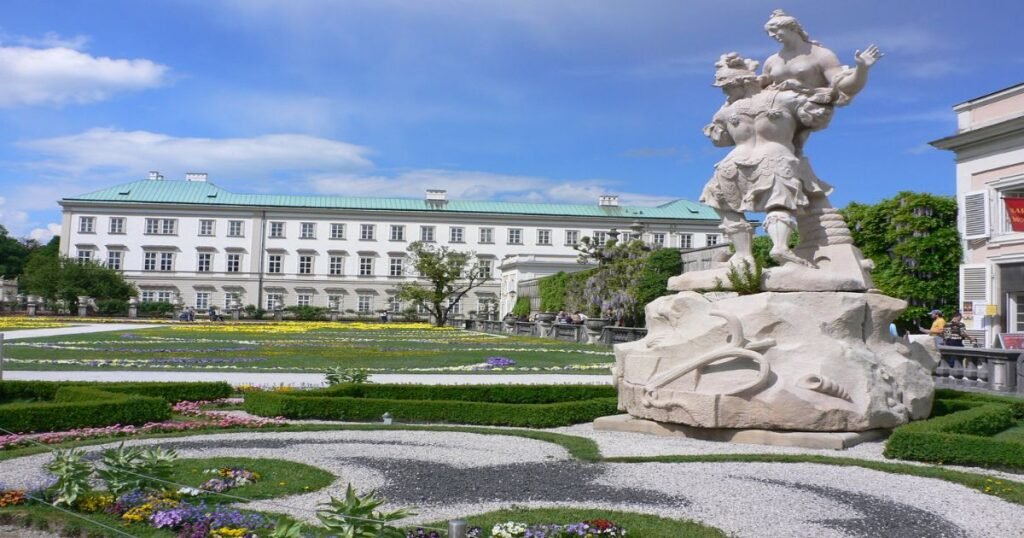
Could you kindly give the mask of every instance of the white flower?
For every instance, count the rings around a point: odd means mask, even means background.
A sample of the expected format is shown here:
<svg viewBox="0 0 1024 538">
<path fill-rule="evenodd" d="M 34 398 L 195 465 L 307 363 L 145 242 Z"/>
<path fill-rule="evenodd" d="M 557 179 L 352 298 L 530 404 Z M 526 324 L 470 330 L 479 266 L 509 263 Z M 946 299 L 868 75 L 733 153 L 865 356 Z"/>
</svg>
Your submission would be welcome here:
<svg viewBox="0 0 1024 538">
<path fill-rule="evenodd" d="M 188 487 L 183 487 L 178 490 L 178 494 L 192 496 L 197 496 L 203 493 L 202 491 L 196 488 Z"/>
</svg>

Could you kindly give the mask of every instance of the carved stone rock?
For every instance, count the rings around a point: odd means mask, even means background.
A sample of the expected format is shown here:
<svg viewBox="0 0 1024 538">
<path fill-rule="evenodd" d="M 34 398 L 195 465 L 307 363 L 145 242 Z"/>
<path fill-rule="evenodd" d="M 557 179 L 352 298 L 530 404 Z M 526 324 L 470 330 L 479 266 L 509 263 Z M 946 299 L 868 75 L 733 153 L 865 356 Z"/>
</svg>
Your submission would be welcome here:
<svg viewBox="0 0 1024 538">
<path fill-rule="evenodd" d="M 908 342 L 890 336 L 887 325 L 907 307 L 904 301 L 874 293 L 819 292 L 765 293 L 743 296 L 703 295 L 692 291 L 657 299 L 647 306 L 648 336 L 642 340 L 616 345 L 615 381 L 619 392 L 619 407 L 630 415 L 655 421 L 711 428 L 750 428 L 804 431 L 861 431 L 898 426 L 913 419 L 926 418 L 930 412 L 934 388 L 930 373 L 938 361 L 932 342 Z"/>
</svg>

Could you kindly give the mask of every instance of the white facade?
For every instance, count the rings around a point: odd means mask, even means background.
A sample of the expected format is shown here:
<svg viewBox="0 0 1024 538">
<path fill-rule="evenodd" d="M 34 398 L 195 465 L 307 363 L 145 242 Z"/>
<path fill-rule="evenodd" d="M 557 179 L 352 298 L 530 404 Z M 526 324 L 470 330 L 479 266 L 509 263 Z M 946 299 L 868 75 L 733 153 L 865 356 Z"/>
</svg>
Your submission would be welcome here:
<svg viewBox="0 0 1024 538">
<path fill-rule="evenodd" d="M 1024 83 L 954 106 L 958 122 L 958 133 L 933 142 L 932 146 L 955 152 L 957 197 L 959 206 L 958 225 L 963 244 L 964 259 L 960 269 L 960 304 L 965 313 L 965 323 L 989 345 L 994 344 L 998 334 L 1003 332 L 1024 333 L 1024 231 L 1013 231 L 1007 214 L 1006 198 L 1024 198 Z M 968 308 L 973 314 L 973 319 L 966 319 Z"/>
<path fill-rule="evenodd" d="M 405 248 L 413 241 L 423 240 L 462 251 L 475 251 L 482 264 L 490 266 L 491 280 L 465 297 L 461 312 L 479 310 L 480 302 L 499 300 L 502 260 L 510 256 L 534 255 L 575 260 L 572 244 L 582 237 L 640 227 L 645 241 L 676 247 L 707 244 L 721 238 L 717 218 L 660 218 L 667 210 L 610 207 L 607 216 L 523 213 L 520 204 L 487 203 L 481 212 L 447 210 L 443 191 L 428 193 L 426 210 L 407 210 L 392 202 L 410 200 L 378 199 L 376 204 L 349 203 L 358 207 L 297 207 L 294 198 L 279 204 L 280 196 L 234 195 L 207 183 L 205 188 L 178 181 L 164 181 L 157 173 L 150 182 L 138 182 L 63 201 L 62 255 L 99 261 L 118 269 L 139 287 L 143 301 L 177 300 L 201 310 L 213 306 L 223 309 L 231 298 L 266 308 L 279 299 L 285 306 L 300 305 L 327 307 L 335 301 L 343 312 L 397 311 L 406 307 L 395 300 L 396 284 L 412 278 Z M 328 197 L 302 197 L 301 204 L 327 206 L 334 202 Z M 173 194 L 157 198 L 139 192 L 158 192 L 158 187 Z M 232 201 L 212 204 L 202 196 Z M 234 200 L 252 200 L 243 205 Z"/>
</svg>

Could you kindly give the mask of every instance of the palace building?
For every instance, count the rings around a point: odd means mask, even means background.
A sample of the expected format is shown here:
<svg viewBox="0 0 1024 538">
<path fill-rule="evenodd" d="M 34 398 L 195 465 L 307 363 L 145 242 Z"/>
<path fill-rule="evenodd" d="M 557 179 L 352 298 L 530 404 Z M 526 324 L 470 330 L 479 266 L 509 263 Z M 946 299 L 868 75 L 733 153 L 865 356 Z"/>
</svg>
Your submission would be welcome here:
<svg viewBox="0 0 1024 538">
<path fill-rule="evenodd" d="M 511 308 L 519 270 L 531 278 L 573 268 L 578 253 L 572 248 L 586 235 L 601 241 L 613 234 L 632 234 L 652 245 L 685 249 L 704 247 L 722 242 L 717 212 L 693 201 L 678 200 L 656 207 L 621 206 L 616 195 L 603 195 L 592 204 L 558 204 L 449 200 L 445 190 L 428 190 L 423 199 L 257 194 L 232 193 L 211 183 L 205 173 L 188 173 L 184 181 L 165 180 L 158 172 L 150 172 L 150 178 L 60 200 L 63 211 L 61 254 L 75 259 L 98 261 L 120 271 L 139 287 L 142 301 L 179 301 L 200 310 L 229 307 L 234 300 L 271 310 L 276 304 L 334 307 L 343 312 L 401 311 L 403 306 L 396 295 L 396 284 L 413 278 L 406 250 L 409 243 L 418 240 L 477 254 L 481 265 L 493 278 L 468 294 L 457 308 L 458 312 L 479 311 L 481 303 L 497 302 L 503 314 Z"/>
</svg>

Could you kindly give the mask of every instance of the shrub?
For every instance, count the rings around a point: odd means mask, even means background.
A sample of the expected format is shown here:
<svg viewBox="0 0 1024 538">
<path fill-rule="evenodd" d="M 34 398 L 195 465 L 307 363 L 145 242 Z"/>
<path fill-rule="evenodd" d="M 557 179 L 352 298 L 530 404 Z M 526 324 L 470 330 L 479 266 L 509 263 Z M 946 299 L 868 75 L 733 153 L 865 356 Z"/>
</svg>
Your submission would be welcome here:
<svg viewBox="0 0 1024 538">
<path fill-rule="evenodd" d="M 529 316 L 531 312 L 531 297 L 524 295 L 519 297 L 518 297 L 511 311 L 514 316 L 524 318 Z"/>
<path fill-rule="evenodd" d="M 927 420 L 910 423 L 895 429 L 887 442 L 884 453 L 886 457 L 918 461 L 1015 469 L 1024 469 L 1024 443 L 1008 440 L 992 439 L 991 436 L 1013 427 L 1024 414 L 1024 401 L 1008 398 L 978 394 L 967 394 L 941 390 L 936 393 L 938 398 L 933 408 L 937 416 Z"/>
<path fill-rule="evenodd" d="M 433 422 L 528 427 L 554 427 L 590 421 L 597 417 L 616 413 L 616 400 L 614 388 L 595 386 L 498 386 L 488 385 L 466 386 L 429 386 L 346 384 L 320 390 L 284 394 L 256 393 L 246 395 L 245 408 L 248 412 L 263 416 L 281 416 L 297 419 L 338 419 L 376 421 L 385 413 L 390 413 L 396 420 L 411 422 Z"/>
<path fill-rule="evenodd" d="M 100 315 L 109 316 L 126 316 L 128 313 L 128 301 L 120 299 L 105 299 L 97 301 L 97 310 Z"/>
<path fill-rule="evenodd" d="M 256 305 L 250 304 L 251 305 L 246 305 L 243 309 L 247 317 L 251 319 L 260 320 L 265 316 L 266 312 L 263 308 L 257 307 Z"/>
<path fill-rule="evenodd" d="M 88 493 L 91 489 L 89 478 L 92 473 L 92 466 L 84 460 L 85 453 L 83 449 L 53 450 L 54 459 L 46 466 L 46 470 L 53 474 L 57 480 L 51 487 L 49 493 L 53 494 L 53 501 L 55 505 L 65 504 L 71 507 L 80 496 Z"/>
<path fill-rule="evenodd" d="M 313 321 L 322 320 L 326 318 L 327 309 L 323 307 L 303 306 L 292 306 L 285 308 L 285 311 L 292 313 L 295 319 L 301 321 Z"/>
<path fill-rule="evenodd" d="M 40 381 L 2 381 L 0 385 L 0 403 L 12 400 L 53 400 L 60 387 L 82 387 L 123 394 L 131 394 L 163 398 L 170 403 L 186 400 L 213 400 L 230 396 L 232 389 L 228 383 L 222 382 L 65 382 Z"/>
<path fill-rule="evenodd" d="M 139 315 L 143 317 L 166 317 L 174 312 L 174 305 L 168 302 L 158 301 L 151 301 L 147 302 L 141 302 L 139 305 Z"/>
<path fill-rule="evenodd" d="M 555 274 L 545 277 L 538 280 L 538 287 L 540 298 L 540 310 L 543 312 L 556 312 L 565 309 L 565 303 L 566 287 L 568 280 L 568 274 L 561 271 Z"/>
</svg>

